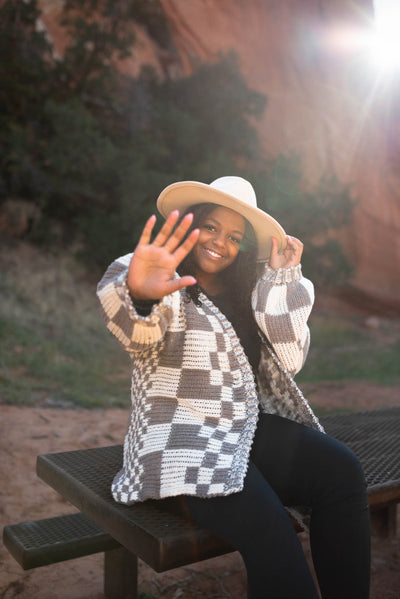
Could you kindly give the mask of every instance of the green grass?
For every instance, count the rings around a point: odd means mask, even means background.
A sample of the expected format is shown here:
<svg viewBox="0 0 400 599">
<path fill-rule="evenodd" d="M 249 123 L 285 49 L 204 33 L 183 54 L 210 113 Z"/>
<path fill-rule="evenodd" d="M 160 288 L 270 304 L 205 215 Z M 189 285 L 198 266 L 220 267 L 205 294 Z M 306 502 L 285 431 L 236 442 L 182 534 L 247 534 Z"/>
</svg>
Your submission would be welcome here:
<svg viewBox="0 0 400 599">
<path fill-rule="evenodd" d="M 393 385 L 400 382 L 400 323 L 396 320 L 380 320 L 380 326 L 376 329 L 365 328 L 365 319 L 361 318 L 330 316 L 313 316 L 310 323 L 311 337 L 311 346 L 305 366 L 295 379 L 302 382 L 341 381 L 345 380 L 360 381 L 368 381 L 385 385 Z"/>
<path fill-rule="evenodd" d="M 50 256 L 44 257 L 31 250 L 28 264 L 18 253 L 14 256 L 10 267 L 2 272 L 0 287 L 0 401 L 11 404 L 99 407 L 130 406 L 130 360 L 104 326 L 95 294 L 95 283 L 89 284 L 76 264 L 65 258 Z"/>
<path fill-rule="evenodd" d="M 97 336 L 97 344 L 93 338 L 85 337 L 85 330 L 68 329 L 59 335 L 53 334 L 49 337 L 45 330 L 36 331 L 27 327 L 0 319 L 0 342 L 3 349 L 0 364 L 0 396 L 3 402 L 17 404 L 78 405 L 87 407 L 96 406 L 108 407 L 129 405 L 129 383 L 130 377 L 129 364 L 125 355 L 100 333 Z M 75 334 L 75 339 L 67 338 Z"/>
<path fill-rule="evenodd" d="M 0 402 L 29 405 L 101 407 L 128 407 L 130 403 L 130 384 L 131 368 L 129 356 L 125 353 L 104 326 L 95 294 L 96 278 L 89 282 L 88 275 L 67 256 L 46 255 L 23 245 L 11 252 L 0 249 Z M 400 360 L 400 321 L 381 321 L 378 329 L 369 329 L 364 326 L 364 318 L 312 315 L 310 323 L 311 333 L 311 349 L 305 366 L 295 379 L 299 382 L 345 381 L 369 381 L 390 386 L 400 382 L 399 368 Z"/>
</svg>

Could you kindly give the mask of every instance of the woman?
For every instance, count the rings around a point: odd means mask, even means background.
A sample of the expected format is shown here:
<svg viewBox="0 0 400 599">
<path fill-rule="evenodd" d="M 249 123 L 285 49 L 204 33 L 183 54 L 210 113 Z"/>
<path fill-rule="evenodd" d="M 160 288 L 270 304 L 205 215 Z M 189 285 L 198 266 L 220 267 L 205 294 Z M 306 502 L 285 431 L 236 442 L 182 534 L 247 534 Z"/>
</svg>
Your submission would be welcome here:
<svg viewBox="0 0 400 599">
<path fill-rule="evenodd" d="M 193 520 L 231 542 L 241 553 L 247 569 L 249 596 L 253 598 L 318 598 L 318 593 L 287 511 L 301 505 L 310 510 L 310 537 L 313 559 L 322 599 L 367 599 L 369 580 L 369 517 L 365 483 L 360 464 L 348 448 L 324 434 L 323 429 L 292 378 L 305 362 L 309 341 L 307 322 L 313 303 L 313 286 L 301 273 L 302 242 L 286 234 L 275 220 L 257 207 L 252 184 L 239 177 L 221 177 L 209 185 L 196 182 L 178 182 L 165 188 L 156 203 L 166 222 L 152 241 L 155 216 L 149 218 L 134 253 L 116 260 L 108 269 L 97 289 L 108 327 L 133 358 L 132 410 L 124 447 L 124 465 L 111 484 L 115 501 L 129 504 L 146 499 L 180 495 Z"/>
</svg>

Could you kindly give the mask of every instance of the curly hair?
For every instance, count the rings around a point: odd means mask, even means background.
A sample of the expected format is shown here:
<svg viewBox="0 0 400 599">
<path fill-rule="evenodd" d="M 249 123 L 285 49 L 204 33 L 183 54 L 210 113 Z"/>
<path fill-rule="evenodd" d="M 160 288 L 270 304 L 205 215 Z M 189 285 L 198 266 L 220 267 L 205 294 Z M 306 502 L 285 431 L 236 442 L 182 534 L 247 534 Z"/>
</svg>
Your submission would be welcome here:
<svg viewBox="0 0 400 599">
<path fill-rule="evenodd" d="M 256 282 L 258 274 L 257 259 L 258 246 L 256 236 L 253 227 L 245 218 L 245 231 L 238 255 L 232 264 L 220 273 L 224 286 L 235 290 L 232 296 L 234 307 L 246 312 L 251 309 L 251 294 Z M 205 203 L 203 204 L 197 204 L 189 208 L 185 213 L 193 213 L 193 221 L 190 229 L 187 234 L 192 230 L 199 227 L 207 217 L 218 205 L 211 203 Z M 177 269 L 181 276 L 189 274 L 192 275 L 195 271 L 195 266 L 192 252 L 190 252 Z M 203 291 L 199 284 L 186 287 L 186 292 L 189 302 L 191 298 L 198 305 L 200 304 L 199 297 L 200 292 Z"/>
</svg>

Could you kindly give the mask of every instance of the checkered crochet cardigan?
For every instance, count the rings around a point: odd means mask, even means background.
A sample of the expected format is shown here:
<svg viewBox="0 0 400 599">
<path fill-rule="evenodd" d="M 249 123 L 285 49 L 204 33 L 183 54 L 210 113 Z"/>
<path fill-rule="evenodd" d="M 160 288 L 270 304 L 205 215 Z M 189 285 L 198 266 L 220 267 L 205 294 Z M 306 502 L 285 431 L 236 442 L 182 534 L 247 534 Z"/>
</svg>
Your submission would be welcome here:
<svg viewBox="0 0 400 599">
<path fill-rule="evenodd" d="M 127 271 L 132 253 L 112 262 L 99 284 L 97 291 L 107 326 L 130 355 L 133 362 L 132 387 L 132 409 L 124 445 L 123 467 L 112 482 L 112 494 L 117 502 L 128 504 L 141 500 L 186 494 L 204 497 L 229 494 L 242 489 L 259 410 L 280 415 L 322 430 L 309 405 L 291 377 L 301 368 L 308 350 L 309 334 L 306 322 L 313 303 L 313 287 L 311 282 L 302 277 L 300 266 L 275 270 L 268 267 L 255 286 L 251 303 L 263 340 L 256 388 L 253 372 L 232 325 L 205 294 L 200 295 L 201 306 L 197 306 L 183 291 L 173 293 L 154 305 L 149 316 L 139 316 L 131 302 L 126 282 Z"/>
</svg>

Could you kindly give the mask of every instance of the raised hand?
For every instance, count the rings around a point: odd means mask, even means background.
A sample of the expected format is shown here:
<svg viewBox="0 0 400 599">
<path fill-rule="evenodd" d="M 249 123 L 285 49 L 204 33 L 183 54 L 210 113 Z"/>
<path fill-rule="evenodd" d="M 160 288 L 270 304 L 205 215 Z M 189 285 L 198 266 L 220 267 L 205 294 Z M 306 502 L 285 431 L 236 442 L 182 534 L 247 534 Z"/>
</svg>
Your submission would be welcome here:
<svg viewBox="0 0 400 599">
<path fill-rule="evenodd" d="M 269 266 L 274 269 L 283 268 L 287 268 L 298 265 L 300 262 L 303 250 L 303 243 L 294 237 L 287 235 L 286 237 L 287 243 L 286 247 L 280 254 L 278 251 L 278 242 L 276 238 L 272 236 L 272 247 Z"/>
<path fill-rule="evenodd" d="M 191 276 L 184 276 L 179 279 L 174 279 L 175 272 L 177 267 L 193 248 L 198 238 L 199 233 L 198 229 L 193 230 L 183 242 L 183 240 L 193 220 L 193 214 L 186 214 L 174 231 L 180 213 L 177 209 L 171 213 L 161 229 L 151 243 L 151 236 L 156 220 L 155 214 L 149 218 L 144 228 L 138 244 L 135 250 L 129 266 L 127 283 L 131 294 L 136 300 L 159 299 L 176 291 L 186 286 L 196 284 L 196 279 Z"/>
</svg>

